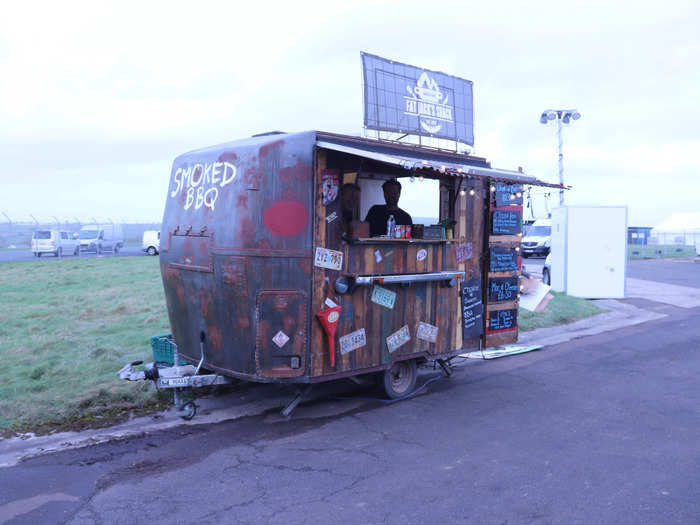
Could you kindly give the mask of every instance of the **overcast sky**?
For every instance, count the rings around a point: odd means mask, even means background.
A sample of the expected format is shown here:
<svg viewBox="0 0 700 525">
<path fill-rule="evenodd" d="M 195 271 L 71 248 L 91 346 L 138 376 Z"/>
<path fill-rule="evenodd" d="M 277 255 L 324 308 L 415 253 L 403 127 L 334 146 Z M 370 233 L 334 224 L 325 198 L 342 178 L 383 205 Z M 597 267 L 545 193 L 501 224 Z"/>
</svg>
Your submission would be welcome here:
<svg viewBox="0 0 700 525">
<path fill-rule="evenodd" d="M 88 220 L 161 221 L 173 157 L 186 151 L 271 130 L 297 131 L 315 129 L 358 135 L 362 128 L 361 51 L 466 78 L 474 82 L 475 154 L 487 157 L 494 167 L 523 170 L 545 180 L 557 182 L 556 126 L 539 124 L 539 115 L 545 108 L 576 107 L 583 117 L 564 130 L 565 182 L 575 188 L 567 194 L 567 204 L 628 205 L 630 225 L 655 225 L 675 211 L 697 211 L 700 200 L 700 21 L 698 1 L 556 2 L 337 2 L 181 2 L 14 2 L 4 5 L 0 31 L 0 210 L 16 221 L 30 219 Z M 534 200 L 535 214 L 545 214 L 544 196 Z"/>
</svg>

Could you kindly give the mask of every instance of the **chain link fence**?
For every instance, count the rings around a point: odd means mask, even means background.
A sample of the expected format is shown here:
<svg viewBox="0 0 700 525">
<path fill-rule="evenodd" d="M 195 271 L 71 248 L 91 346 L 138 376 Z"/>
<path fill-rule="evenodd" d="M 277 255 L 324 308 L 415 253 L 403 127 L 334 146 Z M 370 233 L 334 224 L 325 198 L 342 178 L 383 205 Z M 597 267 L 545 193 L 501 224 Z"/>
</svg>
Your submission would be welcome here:
<svg viewBox="0 0 700 525">
<path fill-rule="evenodd" d="M 646 244 L 634 244 L 630 243 L 628 246 L 628 254 L 630 258 L 658 258 L 681 257 L 694 257 L 700 254 L 700 230 L 687 231 L 663 232 L 653 231 L 649 237 Z"/>
</svg>

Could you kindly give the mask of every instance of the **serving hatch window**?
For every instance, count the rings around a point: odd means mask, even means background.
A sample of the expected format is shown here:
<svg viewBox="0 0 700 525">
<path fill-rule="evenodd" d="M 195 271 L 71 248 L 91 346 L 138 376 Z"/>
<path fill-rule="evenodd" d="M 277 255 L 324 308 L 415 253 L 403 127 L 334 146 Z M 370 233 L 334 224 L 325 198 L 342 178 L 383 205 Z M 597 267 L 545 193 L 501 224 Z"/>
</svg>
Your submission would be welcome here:
<svg viewBox="0 0 700 525">
<path fill-rule="evenodd" d="M 428 225 L 435 224 L 439 221 L 440 195 L 439 181 L 425 178 L 421 181 L 417 176 L 412 183 L 409 176 L 396 179 L 401 183 L 401 192 L 398 207 L 410 215 L 414 224 L 423 224 Z M 370 208 L 375 205 L 385 203 L 382 186 L 386 179 L 377 179 L 359 178 L 357 182 L 360 188 L 360 212 L 361 220 L 365 219 Z"/>
</svg>

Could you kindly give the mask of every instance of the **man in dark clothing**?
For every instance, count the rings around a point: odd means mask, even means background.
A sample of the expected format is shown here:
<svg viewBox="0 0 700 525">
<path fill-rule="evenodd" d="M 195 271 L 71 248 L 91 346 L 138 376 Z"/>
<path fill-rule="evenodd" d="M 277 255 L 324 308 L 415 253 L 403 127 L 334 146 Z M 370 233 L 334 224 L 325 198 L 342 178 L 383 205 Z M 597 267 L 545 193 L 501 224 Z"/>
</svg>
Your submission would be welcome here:
<svg viewBox="0 0 700 525">
<path fill-rule="evenodd" d="M 393 214 L 396 225 L 412 225 L 412 220 L 410 215 L 398 207 L 398 203 L 401 191 L 401 185 L 395 178 L 387 181 L 382 185 L 386 205 L 375 205 L 370 208 L 365 220 L 370 226 L 370 236 L 374 237 L 387 234 L 387 222 L 390 216 Z"/>
</svg>

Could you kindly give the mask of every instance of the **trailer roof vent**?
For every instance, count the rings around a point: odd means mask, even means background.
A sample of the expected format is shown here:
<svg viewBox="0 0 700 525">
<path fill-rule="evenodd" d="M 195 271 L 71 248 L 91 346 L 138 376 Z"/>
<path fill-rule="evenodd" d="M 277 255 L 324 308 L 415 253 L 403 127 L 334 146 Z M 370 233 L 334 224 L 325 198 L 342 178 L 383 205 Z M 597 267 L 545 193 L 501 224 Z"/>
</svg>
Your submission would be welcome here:
<svg viewBox="0 0 700 525">
<path fill-rule="evenodd" d="M 273 135 L 286 134 L 286 132 L 279 131 L 275 130 L 277 131 L 270 131 L 252 135 L 252 137 L 259 137 Z"/>
</svg>

